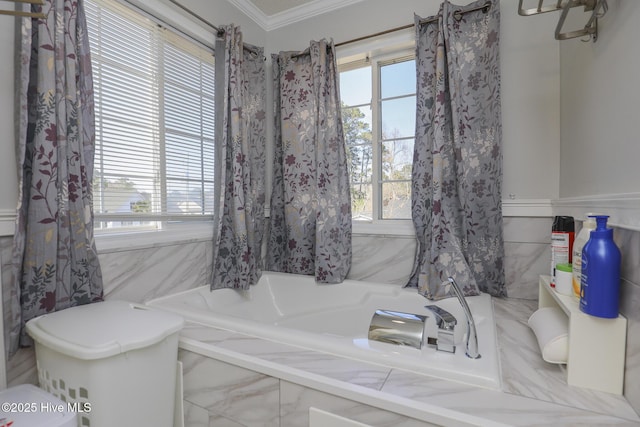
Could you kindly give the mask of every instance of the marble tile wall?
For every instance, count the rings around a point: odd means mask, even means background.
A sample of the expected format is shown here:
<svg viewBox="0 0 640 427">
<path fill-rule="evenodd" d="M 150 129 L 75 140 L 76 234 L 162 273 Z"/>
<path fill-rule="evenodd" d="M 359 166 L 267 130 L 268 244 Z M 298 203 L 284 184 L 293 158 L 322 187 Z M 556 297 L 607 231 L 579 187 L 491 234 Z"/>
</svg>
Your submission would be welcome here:
<svg viewBox="0 0 640 427">
<path fill-rule="evenodd" d="M 549 274 L 551 259 L 550 242 L 552 222 L 552 218 L 529 217 L 506 217 L 503 223 L 503 231 L 505 251 L 505 275 L 507 287 L 508 297 L 513 298 L 538 300 L 538 279 L 540 274 Z"/>
<path fill-rule="evenodd" d="M 352 266 L 347 277 L 349 279 L 396 284 L 402 286 L 407 283 L 412 270 L 416 246 L 416 238 L 408 237 L 403 237 L 368 235 L 354 235 L 352 239 Z"/>
<path fill-rule="evenodd" d="M 640 377 L 640 232 L 619 228 L 614 230 L 614 239 L 622 252 L 620 311 L 628 319 L 626 356 L 625 365 L 625 378 L 624 395 L 638 414 L 640 414 Z"/>
<path fill-rule="evenodd" d="M 20 349 L 6 364 L 8 386 L 26 383 L 37 384 L 37 378 L 35 354 L 32 349 Z M 12 275 L 12 252 L 13 238 L 10 236 L 0 237 L 0 260 L 2 272 L 1 283 L 2 287 L 3 311 L 3 326 L 5 341 L 5 348 L 8 348 L 8 339 L 6 329 L 8 327 L 10 314 L 9 309 L 10 294 Z"/>
<path fill-rule="evenodd" d="M 157 297 L 181 291 L 205 284 L 210 267 L 211 249 L 207 241 L 190 241 L 181 244 L 155 245 L 145 248 L 122 250 L 106 250 L 99 253 L 105 287 L 105 298 L 126 300 L 134 302 L 144 302 Z M 505 218 L 505 248 L 506 256 L 505 269 L 510 297 L 537 299 L 537 275 L 546 272 L 549 256 L 548 243 L 551 220 L 547 218 Z M 348 277 L 352 279 L 391 283 L 401 285 L 407 282 L 412 269 L 416 243 L 414 238 L 371 235 L 355 235 L 353 239 L 353 265 Z M 7 363 L 9 384 L 32 383 L 37 381 L 34 355 L 30 349 L 22 350 Z M 12 237 L 0 237 L 0 261 L 2 265 L 2 282 L 5 299 L 11 284 L 11 257 Z M 5 316 L 9 314 L 5 300 Z"/>
<path fill-rule="evenodd" d="M 210 264 L 211 250 L 207 242 L 191 241 L 186 243 L 127 250 L 101 251 L 100 258 L 104 277 L 106 298 L 121 299 L 140 302 L 205 284 Z M 552 218 L 533 218 L 511 217 L 504 220 L 505 256 L 505 269 L 509 298 L 536 300 L 538 275 L 548 273 L 550 258 L 549 242 Z M 627 351 L 625 396 L 640 413 L 640 382 L 627 380 L 640 375 L 640 260 L 640 232 L 616 229 L 615 238 L 623 254 L 621 301 L 621 311 L 629 320 Z M 355 235 L 353 242 L 353 264 L 349 278 L 399 284 L 404 284 L 410 275 L 415 248 L 415 240 L 411 238 L 387 236 Z M 23 350 L 7 363 L 9 384 L 17 384 L 37 381 L 33 351 Z M 3 297 L 7 298 L 11 277 L 11 237 L 0 237 L 0 261 L 2 265 L 2 277 Z M 9 313 L 4 302 L 5 316 Z"/>
<path fill-rule="evenodd" d="M 527 217 L 506 217 L 504 221 L 505 259 L 505 272 L 508 296 L 514 298 L 538 300 L 538 278 L 540 274 L 548 274 L 550 267 L 550 237 L 552 222 L 551 218 Z M 348 279 L 366 280 L 404 285 L 411 274 L 416 246 L 415 238 L 371 235 L 353 235 L 353 263 Z"/>
<path fill-rule="evenodd" d="M 163 245 L 158 245 L 147 248 L 119 251 L 102 251 L 99 255 L 103 276 L 105 299 L 119 299 L 134 302 L 145 302 L 155 298 L 186 290 L 207 284 L 211 262 L 211 243 L 206 241 L 196 241 L 181 244 Z"/>
<path fill-rule="evenodd" d="M 105 299 L 117 299 L 142 303 L 154 298 L 185 290 L 205 284 L 210 266 L 211 250 L 209 242 L 191 241 L 181 244 L 159 245 L 139 249 L 102 251 L 99 255 L 103 276 Z M 8 384 L 37 383 L 34 349 L 28 348 L 19 350 L 7 363 L 7 376 Z M 5 319 L 8 315 L 8 297 L 11 284 L 11 257 L 12 237 L 1 237 L 0 242 L 0 254 L 2 265 L 2 286 Z"/>
</svg>

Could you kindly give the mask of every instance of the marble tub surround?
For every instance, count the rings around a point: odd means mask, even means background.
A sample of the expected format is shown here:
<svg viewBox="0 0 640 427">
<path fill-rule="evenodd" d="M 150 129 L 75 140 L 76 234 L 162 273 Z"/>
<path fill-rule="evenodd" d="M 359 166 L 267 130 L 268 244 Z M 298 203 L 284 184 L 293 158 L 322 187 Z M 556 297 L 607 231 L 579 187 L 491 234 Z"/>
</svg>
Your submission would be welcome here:
<svg viewBox="0 0 640 427">
<path fill-rule="evenodd" d="M 504 217 L 503 222 L 503 229 L 505 252 L 505 276 L 509 298 L 537 300 L 538 296 L 538 279 L 540 274 L 549 274 L 551 258 L 550 242 L 551 237 L 552 219 L 543 217 Z"/>
<path fill-rule="evenodd" d="M 537 300 L 539 274 L 549 274 L 551 256 L 550 245 L 552 218 L 544 217 L 503 217 L 503 234 L 505 245 L 505 272 L 508 296 L 514 298 L 520 298 Z M 411 274 L 416 247 L 416 239 L 410 236 L 353 234 L 353 255 L 352 266 L 348 276 L 349 279 L 395 284 L 402 286 L 406 284 Z"/>
<path fill-rule="evenodd" d="M 183 364 L 183 395 L 185 400 L 191 404 L 204 409 L 209 413 L 241 425 L 250 426 L 279 427 L 279 381 L 272 377 L 202 356 L 188 351 L 180 350 L 179 357 Z M 211 374 L 215 375 L 215 386 L 211 387 Z"/>
<path fill-rule="evenodd" d="M 120 299 L 142 303 L 148 300 L 206 284 L 211 262 L 211 243 L 207 238 L 197 237 L 192 234 L 181 236 L 179 241 L 148 243 L 132 234 L 127 244 L 119 246 L 112 242 L 105 244 L 97 244 L 107 299 Z M 547 272 L 548 244 L 540 242 L 550 238 L 551 218 L 504 217 L 505 252 L 505 267 L 509 295 L 522 298 L 537 298 L 537 276 Z M 416 239 L 410 236 L 353 234 L 353 263 L 348 278 L 353 279 L 395 284 L 401 286 L 406 283 L 411 272 L 415 251 Z M 11 271 L 13 236 L 0 236 L 0 261 L 2 265 L 2 283 L 4 315 L 8 317 L 8 298 L 12 283 Z M 18 384 L 26 378 L 35 379 L 35 364 L 27 370 L 28 360 L 34 360 L 30 350 L 26 349 L 7 365 L 8 378 Z"/>
<path fill-rule="evenodd" d="M 196 239 L 191 239 L 174 243 L 155 244 L 119 249 L 104 249 L 98 252 L 103 275 L 105 299 L 119 299 L 139 303 L 143 303 L 151 299 L 199 286 L 206 283 L 212 250 L 210 242 Z M 25 348 L 20 350 L 6 363 L 8 386 L 26 383 L 38 384 L 34 348 Z M 11 260 L 13 237 L 0 237 L 0 254 L 2 265 L 2 287 L 4 315 L 8 315 L 10 287 L 12 279 L 11 268 Z"/>
<path fill-rule="evenodd" d="M 211 261 L 212 244 L 208 241 L 193 241 L 174 244 L 168 244 L 123 251 L 116 250 L 100 252 L 99 257 L 103 274 L 105 299 L 119 299 L 139 303 L 143 303 L 155 298 L 201 286 L 207 283 Z"/>
<path fill-rule="evenodd" d="M 547 217 L 503 217 L 503 237 L 505 242 L 522 243 L 550 244 L 552 226 L 553 222 L 553 218 Z"/>
<path fill-rule="evenodd" d="M 436 426 L 437 424 L 428 423 L 388 411 L 347 399 L 342 398 L 307 387 L 281 380 L 280 394 L 281 402 L 281 426 L 309 426 L 309 408 L 314 407 L 336 415 L 368 425 L 396 427 L 417 427 Z"/>
<path fill-rule="evenodd" d="M 294 426 L 306 426 L 309 405 L 376 426 L 381 425 L 425 426 L 433 424 L 452 425 L 557 425 L 640 425 L 640 419 L 623 399 L 618 397 L 601 402 L 594 402 L 604 397 L 571 389 L 575 397 L 558 402 L 554 400 L 556 395 L 561 395 L 567 389 L 560 389 L 558 384 L 540 379 L 536 371 L 524 371 L 514 362 L 529 364 L 534 356 L 518 350 L 520 343 L 500 340 L 500 353 L 512 359 L 502 368 L 514 370 L 505 374 L 511 384 L 502 391 L 496 391 L 343 358 L 228 331 L 219 330 L 190 322 L 181 334 L 181 350 L 190 356 L 184 358 L 186 372 L 190 370 L 190 364 L 222 363 L 252 371 L 241 375 L 263 375 L 280 380 L 280 403 L 281 425 Z M 191 412 L 203 419 L 207 390 L 219 390 L 225 384 L 208 383 L 200 378 L 215 378 L 215 371 L 206 376 L 201 371 L 196 382 L 185 381 L 185 401 L 198 407 Z M 397 421 L 389 423 L 363 418 L 367 411 L 363 407 L 376 408 Z M 526 390 L 542 385 L 551 388 L 552 397 L 527 394 Z M 239 410 L 235 408 L 220 414 L 215 408 L 210 416 L 231 418 L 238 425 L 249 427 L 256 424 L 245 424 L 229 415 Z M 496 316 L 512 314 L 508 307 L 496 310 Z M 217 360 L 206 363 L 201 359 L 210 357 Z M 190 399 L 191 395 L 198 396 L 199 404 Z M 452 416 L 459 417 L 455 423 L 446 418 Z M 317 401 L 305 396 L 317 396 Z"/>
<path fill-rule="evenodd" d="M 512 298 L 518 300 L 528 300 L 537 301 L 538 297 L 538 281 L 541 274 L 549 274 L 551 255 L 550 244 L 507 242 L 505 240 L 505 277 L 507 285 L 508 298 Z"/>
<path fill-rule="evenodd" d="M 416 247 L 416 238 L 407 236 L 354 235 L 352 239 L 352 266 L 347 277 L 348 279 L 393 284 L 404 286 L 408 281 L 412 270 Z"/>
<path fill-rule="evenodd" d="M 375 424 L 376 419 L 367 419 L 375 425 L 402 426 L 410 427 L 438 425 L 445 425 L 446 415 L 452 415 L 451 411 L 426 404 L 425 408 L 432 408 L 436 414 L 429 416 L 438 423 L 425 422 L 410 416 L 388 410 L 385 406 L 394 406 L 388 399 L 399 400 L 379 392 L 390 373 L 390 369 L 264 340 L 249 336 L 189 323 L 181 335 L 181 349 L 180 356 L 185 374 L 184 379 L 184 397 L 186 406 L 194 405 L 209 412 L 210 417 L 232 421 L 234 426 L 253 427 L 285 425 L 289 427 L 308 426 L 308 407 L 305 403 L 312 400 L 313 406 L 364 422 L 358 414 L 382 414 L 391 423 Z M 246 412 L 256 411 L 256 405 L 251 406 L 242 398 L 248 391 L 237 391 L 259 386 L 250 386 L 241 378 L 252 378 L 253 383 L 270 384 L 270 394 L 274 388 L 267 378 L 277 381 L 279 391 L 277 408 L 273 404 L 273 396 L 268 397 L 259 411 L 267 415 L 264 421 L 250 421 L 237 415 Z M 459 417 L 467 421 L 458 425 L 494 425 L 471 415 Z M 218 372 L 234 371 L 240 382 L 229 381 L 226 373 L 219 381 Z M 185 416 L 185 427 L 198 425 Z M 425 411 L 408 408 L 409 412 L 417 413 Z M 237 396 L 236 400 L 225 397 L 233 394 Z M 282 418 L 274 419 L 275 414 L 281 414 Z M 201 417 L 202 411 L 193 411 Z M 353 395 L 361 398 L 352 400 Z M 187 375 L 195 370 L 197 374 Z"/>
<path fill-rule="evenodd" d="M 582 404 L 598 398 L 593 396 L 583 401 L 582 395 L 562 382 L 563 374 L 556 366 L 545 364 L 534 370 L 535 377 L 528 378 L 531 359 L 543 364 L 528 342 L 534 339 L 526 324 L 526 318 L 536 308 L 538 274 L 547 274 L 550 255 L 548 242 L 552 220 L 548 218 L 505 217 L 505 267 L 510 299 L 495 300 L 496 317 L 509 316 L 507 320 L 498 321 L 498 333 L 503 369 L 504 393 L 499 393 L 504 408 L 530 408 L 520 414 L 536 416 L 534 405 L 540 405 L 541 424 L 555 425 L 555 418 L 567 413 L 565 424 L 582 424 L 580 417 L 586 416 L 590 423 L 604 425 L 636 425 L 623 401 L 614 399 L 608 412 L 601 412 L 602 402 Z M 140 302 L 201 284 L 208 265 L 193 265 L 189 259 L 209 260 L 209 244 L 192 240 L 182 242 L 100 252 L 103 273 L 111 283 L 107 285 L 107 298 L 133 299 Z M 290 352 L 262 346 L 263 352 L 272 356 L 253 356 L 254 340 L 243 337 L 227 341 L 230 362 L 244 351 L 251 356 L 278 366 L 283 364 L 320 377 L 333 379 L 342 385 L 376 391 L 396 385 L 396 392 L 403 396 L 399 372 L 391 374 L 377 366 L 362 366 L 351 360 L 320 359 L 312 352 Z M 636 412 L 640 413 L 640 374 L 640 243 L 640 231 L 616 229 L 615 239 L 623 255 L 621 299 L 621 310 L 628 320 L 625 396 Z M 354 265 L 351 273 L 359 278 L 401 284 L 410 272 L 415 248 L 414 239 L 391 236 L 354 236 Z M 418 385 L 406 385 L 408 399 L 415 403 L 448 400 L 449 408 L 456 408 L 455 399 L 446 390 L 468 396 L 477 389 L 448 389 L 459 384 L 429 379 L 431 387 L 441 390 L 442 396 L 430 396 L 428 391 L 417 391 L 426 384 L 421 379 Z M 33 349 L 23 349 L 6 364 L 10 385 L 37 382 Z M 11 267 L 12 236 L 0 237 L 3 296 L 7 297 L 11 284 Z M 193 404 L 184 410 L 202 421 L 211 419 L 212 425 L 238 425 Z M 334 402 L 335 397 L 329 393 L 307 388 L 305 396 L 325 396 L 327 401 Z M 305 418 L 304 410 L 292 404 L 287 410 L 292 419 Z M 355 402 L 345 414 L 356 414 L 370 406 Z M 463 405 L 471 406 L 478 400 L 464 398 Z M 503 345 L 512 353 L 510 360 L 504 353 Z M 182 261 L 192 267 L 182 269 Z"/>
</svg>

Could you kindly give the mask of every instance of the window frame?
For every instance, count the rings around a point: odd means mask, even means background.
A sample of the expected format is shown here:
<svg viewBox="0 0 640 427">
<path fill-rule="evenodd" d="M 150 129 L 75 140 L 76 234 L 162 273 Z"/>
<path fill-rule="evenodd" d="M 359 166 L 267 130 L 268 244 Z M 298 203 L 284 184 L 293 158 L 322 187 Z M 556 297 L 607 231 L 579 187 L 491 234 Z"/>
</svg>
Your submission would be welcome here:
<svg viewBox="0 0 640 427">
<path fill-rule="evenodd" d="M 95 214 L 94 222 L 105 221 L 131 221 L 140 222 L 153 221 L 158 222 L 158 226 L 146 226 L 122 227 L 110 229 L 94 229 L 97 246 L 100 250 L 113 251 L 122 248 L 140 248 L 186 241 L 209 241 L 213 236 L 213 213 L 192 215 L 182 214 L 171 214 L 166 212 L 167 192 L 167 174 L 164 153 L 166 147 L 164 118 L 164 103 L 160 102 L 158 114 L 159 126 L 158 131 L 162 140 L 157 149 L 161 151 L 159 176 L 161 191 L 165 193 L 162 197 L 162 213 L 138 216 L 122 214 Z M 145 10 L 145 3 L 125 3 L 115 0 L 112 2 L 118 7 L 122 7 L 151 21 L 163 31 L 170 32 L 169 37 L 163 36 L 163 43 L 178 47 L 170 40 L 179 37 L 194 45 L 210 51 L 213 58 L 213 46 L 210 41 L 216 38 L 214 34 L 198 22 L 179 15 L 172 7 L 160 5 L 162 7 Z M 163 100 L 164 96 L 162 90 L 158 97 Z M 98 5 L 109 1 L 97 0 Z M 164 79 L 159 84 L 164 87 Z M 96 122 L 102 119 L 97 115 Z M 202 134 L 201 138 L 209 139 Z"/>
<path fill-rule="evenodd" d="M 359 50 L 357 46 L 351 48 L 345 51 L 338 50 L 338 73 L 368 66 L 371 67 L 371 87 L 372 143 L 373 166 L 372 171 L 373 210 L 374 217 L 370 220 L 353 220 L 353 234 L 389 235 L 394 236 L 415 238 L 415 230 L 412 219 L 382 219 L 383 192 L 382 188 L 383 182 L 394 182 L 382 180 L 382 128 L 381 111 L 382 107 L 381 90 L 381 66 L 415 59 L 415 52 L 413 40 L 409 43 L 397 43 L 398 37 L 390 37 L 387 42 L 381 41 L 376 50 L 371 49 L 371 46 L 364 46 Z"/>
</svg>

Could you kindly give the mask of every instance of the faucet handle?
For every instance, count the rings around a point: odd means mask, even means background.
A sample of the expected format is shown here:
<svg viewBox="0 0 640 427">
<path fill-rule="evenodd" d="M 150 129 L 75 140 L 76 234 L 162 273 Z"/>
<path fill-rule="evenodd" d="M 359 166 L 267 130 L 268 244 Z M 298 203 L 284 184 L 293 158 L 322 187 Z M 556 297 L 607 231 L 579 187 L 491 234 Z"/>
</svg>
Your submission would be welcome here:
<svg viewBox="0 0 640 427">
<path fill-rule="evenodd" d="M 428 305 L 424 307 L 432 312 L 435 316 L 438 328 L 439 329 L 449 330 L 453 330 L 456 324 L 457 324 L 457 320 L 452 314 L 436 305 Z"/>
<path fill-rule="evenodd" d="M 435 305 L 424 306 L 433 313 L 435 317 L 438 329 L 437 334 L 437 339 L 434 339 L 428 336 L 427 343 L 429 344 L 436 345 L 436 349 L 439 351 L 444 351 L 454 353 L 456 348 L 454 340 L 454 329 L 457 322 L 456 318 L 449 312 Z"/>
</svg>

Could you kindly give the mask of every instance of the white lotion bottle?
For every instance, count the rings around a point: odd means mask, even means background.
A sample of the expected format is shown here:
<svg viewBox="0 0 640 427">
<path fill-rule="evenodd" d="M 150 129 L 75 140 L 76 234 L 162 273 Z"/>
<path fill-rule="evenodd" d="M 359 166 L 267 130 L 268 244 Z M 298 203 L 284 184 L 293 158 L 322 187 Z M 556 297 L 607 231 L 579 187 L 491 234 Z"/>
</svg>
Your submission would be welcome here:
<svg viewBox="0 0 640 427">
<path fill-rule="evenodd" d="M 582 225 L 582 228 L 578 234 L 574 242 L 572 254 L 572 277 L 573 293 L 575 297 L 580 297 L 581 289 L 582 254 L 583 248 L 589 239 L 591 231 L 596 229 L 596 219 L 592 217 L 593 213 L 588 213 L 585 220 Z"/>
</svg>

